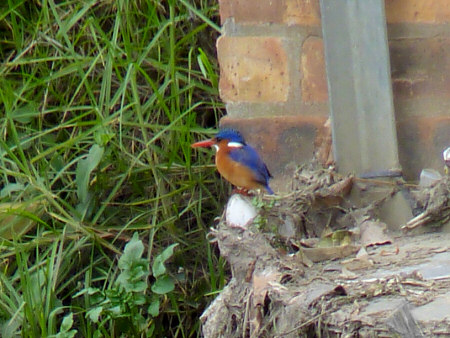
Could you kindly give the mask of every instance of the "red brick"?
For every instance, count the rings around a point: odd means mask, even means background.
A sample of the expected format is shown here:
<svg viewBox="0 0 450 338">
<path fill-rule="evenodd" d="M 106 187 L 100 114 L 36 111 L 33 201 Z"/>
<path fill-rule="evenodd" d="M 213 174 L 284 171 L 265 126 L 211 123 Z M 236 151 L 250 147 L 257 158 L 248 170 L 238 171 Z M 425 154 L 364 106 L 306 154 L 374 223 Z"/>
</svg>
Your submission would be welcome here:
<svg viewBox="0 0 450 338">
<path fill-rule="evenodd" d="M 421 132 L 416 121 L 412 120 L 406 120 L 397 123 L 397 134 L 399 153 L 399 158 L 403 173 L 404 178 L 411 180 L 418 180 L 418 173 L 421 169 L 423 161 L 421 157 L 425 150 L 424 144 L 421 140 Z"/>
<path fill-rule="evenodd" d="M 221 21 L 223 23 L 228 17 L 233 17 L 236 23 L 249 23 L 272 22 L 280 23 L 284 10 L 284 5 L 281 1 L 261 0 L 219 0 L 219 5 Z"/>
<path fill-rule="evenodd" d="M 229 37 L 223 36 L 218 39 L 217 46 L 218 57 L 220 66 L 220 83 L 219 83 L 221 98 L 226 102 L 286 102 L 290 86 L 288 73 L 287 56 L 280 39 L 271 37 Z"/>
<path fill-rule="evenodd" d="M 432 137 L 432 143 L 435 149 L 434 153 L 438 153 L 442 154 L 443 151 L 450 146 L 450 113 L 449 116 L 437 118 L 438 119 L 429 119 L 431 120 L 435 120 Z"/>
<path fill-rule="evenodd" d="M 319 0 L 289 0 L 285 2 L 286 6 L 286 10 L 283 17 L 283 22 L 289 25 L 295 24 L 298 25 L 304 25 L 308 26 L 319 25 L 321 21 L 320 6 Z"/>
<path fill-rule="evenodd" d="M 387 21 L 389 23 L 402 23 L 406 22 L 417 23 L 434 23 L 436 24 L 450 22 L 450 8 L 448 0 L 385 0 L 385 6 Z"/>
<path fill-rule="evenodd" d="M 230 0 L 219 0 L 221 22 L 223 23 L 227 18 L 233 17 L 235 22 L 245 24 L 278 23 L 284 23 L 290 25 L 316 25 L 320 24 L 320 11 L 319 0 Z"/>
<path fill-rule="evenodd" d="M 448 56 L 450 53 L 450 39 L 438 38 L 431 38 L 429 39 L 402 39 L 390 41 L 390 52 L 391 66 L 393 89 L 395 97 L 439 96 L 450 96 L 450 59 Z"/>
<path fill-rule="evenodd" d="M 428 168 L 432 168 L 442 172 L 443 167 L 442 152 L 450 143 L 450 116 L 439 116 L 437 117 L 415 117 L 402 120 L 397 123 L 397 129 L 400 161 L 405 178 L 409 180 L 418 180 L 421 169 Z"/>
<path fill-rule="evenodd" d="M 307 103 L 328 101 L 328 93 L 326 75 L 324 55 L 324 47 L 322 38 L 310 37 L 304 41 L 302 48 L 301 64 L 302 80 L 301 82 L 302 96 L 303 101 Z"/>
</svg>

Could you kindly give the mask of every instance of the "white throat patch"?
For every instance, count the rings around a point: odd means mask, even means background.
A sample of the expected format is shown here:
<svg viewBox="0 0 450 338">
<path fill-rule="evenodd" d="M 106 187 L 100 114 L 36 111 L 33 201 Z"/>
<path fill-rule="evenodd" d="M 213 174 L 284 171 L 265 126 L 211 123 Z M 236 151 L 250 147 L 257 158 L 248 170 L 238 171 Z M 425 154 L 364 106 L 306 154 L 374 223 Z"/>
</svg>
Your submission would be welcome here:
<svg viewBox="0 0 450 338">
<path fill-rule="evenodd" d="M 243 146 L 243 144 L 239 142 L 228 142 L 228 147 L 233 148 L 242 148 Z"/>
<path fill-rule="evenodd" d="M 216 152 L 219 150 L 219 146 L 217 144 L 213 144 L 213 146 Z"/>
</svg>

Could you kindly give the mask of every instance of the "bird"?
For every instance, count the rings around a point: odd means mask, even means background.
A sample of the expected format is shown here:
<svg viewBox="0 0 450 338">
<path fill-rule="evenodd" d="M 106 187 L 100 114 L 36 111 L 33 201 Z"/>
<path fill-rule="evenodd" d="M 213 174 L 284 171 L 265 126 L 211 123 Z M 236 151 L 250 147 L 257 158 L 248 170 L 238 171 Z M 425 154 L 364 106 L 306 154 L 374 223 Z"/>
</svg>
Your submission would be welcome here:
<svg viewBox="0 0 450 338">
<path fill-rule="evenodd" d="M 229 128 L 223 128 L 217 133 L 214 138 L 198 142 L 192 144 L 191 147 L 195 148 L 200 147 L 212 147 L 216 150 L 215 163 L 218 171 L 225 179 L 238 188 L 237 193 L 248 194 L 248 190 L 257 189 L 264 189 L 270 194 L 275 194 L 269 185 L 269 180 L 272 176 L 267 167 L 255 149 L 246 143 L 242 135 L 237 130 Z"/>
</svg>

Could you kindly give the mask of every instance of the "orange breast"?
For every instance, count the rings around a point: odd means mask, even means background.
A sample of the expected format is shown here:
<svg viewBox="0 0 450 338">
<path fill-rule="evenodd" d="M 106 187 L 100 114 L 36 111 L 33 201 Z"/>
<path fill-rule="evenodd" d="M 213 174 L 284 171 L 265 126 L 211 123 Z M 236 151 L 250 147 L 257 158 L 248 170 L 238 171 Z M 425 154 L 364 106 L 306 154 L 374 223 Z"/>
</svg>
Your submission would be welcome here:
<svg viewBox="0 0 450 338">
<path fill-rule="evenodd" d="M 216 161 L 216 166 L 220 174 L 228 181 L 235 186 L 250 189 L 262 188 L 262 185 L 254 180 L 254 177 L 251 170 L 245 166 L 241 164 L 230 159 L 228 155 L 229 150 L 224 147 L 220 147 L 216 154 L 215 163 Z"/>
</svg>

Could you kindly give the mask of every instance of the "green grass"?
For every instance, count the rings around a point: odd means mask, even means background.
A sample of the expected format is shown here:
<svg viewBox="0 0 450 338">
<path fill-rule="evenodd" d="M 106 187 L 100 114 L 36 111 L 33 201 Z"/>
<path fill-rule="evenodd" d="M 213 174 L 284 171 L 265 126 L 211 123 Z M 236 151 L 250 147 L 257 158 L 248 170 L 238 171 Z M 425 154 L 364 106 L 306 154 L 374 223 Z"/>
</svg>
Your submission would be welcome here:
<svg viewBox="0 0 450 338">
<path fill-rule="evenodd" d="M 0 334 L 4 338 L 19 335 L 26 337 L 104 337 L 160 335 L 186 337 L 199 335 L 199 315 L 217 291 L 223 287 L 226 277 L 226 265 L 206 238 L 206 233 L 223 206 L 228 186 L 217 178 L 209 153 L 192 153 L 190 143 L 212 133 L 224 109 L 218 98 L 218 74 L 215 53 L 218 7 L 214 0 L 151 1 L 7 0 L 0 5 Z M 120 264 L 126 243 L 141 243 L 144 249 L 131 256 L 129 269 Z M 154 263 L 176 243 L 176 249 L 162 263 L 167 270 L 158 275 Z M 133 318 L 132 325 L 123 324 Z"/>
</svg>

